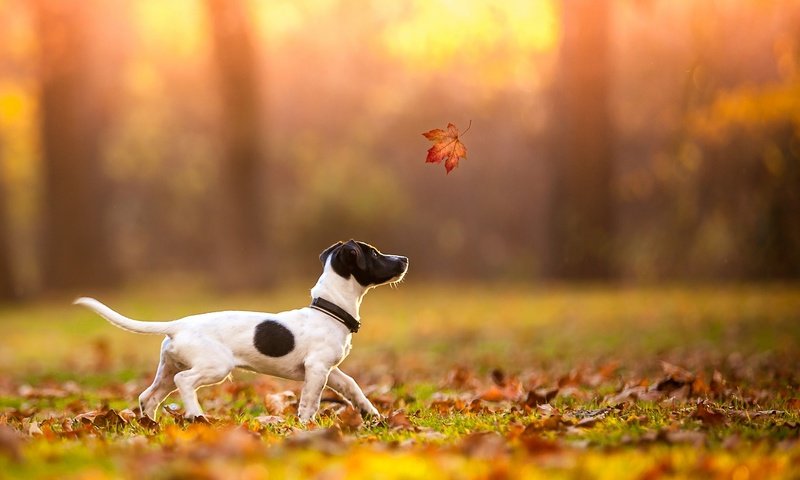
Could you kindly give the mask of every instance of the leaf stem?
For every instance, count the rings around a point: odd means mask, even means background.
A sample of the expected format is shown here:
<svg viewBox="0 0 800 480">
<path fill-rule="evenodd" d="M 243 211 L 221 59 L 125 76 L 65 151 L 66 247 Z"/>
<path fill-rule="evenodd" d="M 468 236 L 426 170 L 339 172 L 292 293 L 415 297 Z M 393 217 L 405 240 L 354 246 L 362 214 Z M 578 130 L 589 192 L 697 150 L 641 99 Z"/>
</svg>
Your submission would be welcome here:
<svg viewBox="0 0 800 480">
<path fill-rule="evenodd" d="M 472 122 L 470 119 L 468 127 L 464 131 L 459 134 L 459 138 L 460 137 L 464 135 L 470 130 Z"/>
</svg>

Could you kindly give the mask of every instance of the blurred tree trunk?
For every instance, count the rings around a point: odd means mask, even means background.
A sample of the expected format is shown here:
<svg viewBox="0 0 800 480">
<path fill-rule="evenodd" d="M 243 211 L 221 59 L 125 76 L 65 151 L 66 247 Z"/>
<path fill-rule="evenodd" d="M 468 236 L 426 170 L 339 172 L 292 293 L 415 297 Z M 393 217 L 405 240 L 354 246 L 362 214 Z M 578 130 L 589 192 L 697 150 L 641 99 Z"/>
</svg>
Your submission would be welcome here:
<svg viewBox="0 0 800 480">
<path fill-rule="evenodd" d="M 17 294 L 11 262 L 9 246 L 9 237 L 10 231 L 8 227 L 8 218 L 6 208 L 5 186 L 0 181 L 0 301 L 7 301 L 17 299 Z"/>
<path fill-rule="evenodd" d="M 64 0 L 37 0 L 32 4 L 35 11 L 40 43 L 40 106 L 44 180 L 44 231 L 43 286 L 48 289 L 70 289 L 90 287 L 104 287 L 118 283 L 119 275 L 111 254 L 106 227 L 107 202 L 105 184 L 101 169 L 101 138 L 108 114 L 108 96 L 97 76 L 98 72 L 108 73 L 113 67 L 97 56 L 97 45 L 103 41 L 94 34 L 92 15 L 97 15 L 95 2 L 76 2 Z"/>
<path fill-rule="evenodd" d="M 232 288 L 264 285 L 268 280 L 265 262 L 268 249 L 263 227 L 262 164 L 265 158 L 262 140 L 263 130 L 257 58 L 245 3 L 241 0 L 206 0 L 212 36 L 216 73 L 219 79 L 222 113 L 223 157 L 221 167 L 220 231 L 222 235 L 217 273 L 222 286 Z"/>
<path fill-rule="evenodd" d="M 609 45 L 611 0 L 562 0 L 563 35 L 554 95 L 553 176 L 554 180 L 549 217 L 549 274 L 555 278 L 583 280 L 608 279 L 614 275 L 613 258 L 614 231 L 612 178 L 613 174 L 613 130 L 609 105 L 610 75 Z"/>
</svg>

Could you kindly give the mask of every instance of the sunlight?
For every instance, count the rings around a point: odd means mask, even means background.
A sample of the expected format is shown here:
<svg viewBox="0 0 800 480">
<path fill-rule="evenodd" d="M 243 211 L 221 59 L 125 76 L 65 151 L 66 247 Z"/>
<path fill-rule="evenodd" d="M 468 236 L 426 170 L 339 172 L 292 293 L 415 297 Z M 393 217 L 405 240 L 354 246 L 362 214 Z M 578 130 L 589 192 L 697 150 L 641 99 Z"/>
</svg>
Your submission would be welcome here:
<svg viewBox="0 0 800 480">
<path fill-rule="evenodd" d="M 170 55 L 187 58 L 195 56 L 205 43 L 205 26 L 206 22 L 199 2 L 183 0 L 166 2 L 155 0 L 142 0 L 132 4 L 139 25 L 143 32 L 138 37 L 146 46 L 149 51 L 161 52 L 166 51 Z"/>
<path fill-rule="evenodd" d="M 436 69 L 444 67 L 454 59 L 459 57 L 481 63 L 499 52 L 518 55 L 551 49 L 558 41 L 558 13 L 552 2 L 547 0 L 532 1 L 522 0 L 511 0 L 503 2 L 492 2 L 484 0 L 455 1 L 451 0 L 415 0 L 406 17 L 387 27 L 383 40 L 391 53 L 409 61 L 413 66 L 423 69 Z"/>
</svg>

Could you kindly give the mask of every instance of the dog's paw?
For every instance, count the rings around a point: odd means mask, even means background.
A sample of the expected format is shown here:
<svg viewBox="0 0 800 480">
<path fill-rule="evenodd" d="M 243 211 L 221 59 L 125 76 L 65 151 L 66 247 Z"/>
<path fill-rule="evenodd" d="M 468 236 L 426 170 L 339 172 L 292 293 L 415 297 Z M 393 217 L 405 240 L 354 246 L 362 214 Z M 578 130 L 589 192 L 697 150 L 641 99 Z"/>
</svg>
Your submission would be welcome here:
<svg viewBox="0 0 800 480">
<path fill-rule="evenodd" d="M 313 414 L 309 415 L 308 414 L 304 415 L 298 415 L 298 417 L 299 423 L 306 427 L 310 427 L 315 425 L 314 416 Z"/>
<path fill-rule="evenodd" d="M 364 408 L 360 409 L 361 416 L 365 419 L 375 417 L 382 418 L 381 414 L 374 406 L 370 405 L 369 408 Z"/>
<path fill-rule="evenodd" d="M 363 410 L 360 412 L 365 424 L 372 426 L 380 425 L 385 424 L 387 418 L 379 412 L 374 408 L 371 410 Z"/>
</svg>

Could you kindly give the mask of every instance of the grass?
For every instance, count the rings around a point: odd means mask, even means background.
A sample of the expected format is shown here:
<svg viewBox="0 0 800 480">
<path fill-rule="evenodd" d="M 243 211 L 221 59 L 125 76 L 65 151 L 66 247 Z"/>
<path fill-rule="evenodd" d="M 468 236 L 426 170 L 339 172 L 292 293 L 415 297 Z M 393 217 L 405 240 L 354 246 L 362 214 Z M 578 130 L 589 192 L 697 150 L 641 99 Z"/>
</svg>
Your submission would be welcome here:
<svg viewBox="0 0 800 480">
<path fill-rule="evenodd" d="M 793 478 L 792 465 L 800 461 L 800 371 L 800 285 L 620 288 L 476 284 L 453 286 L 409 282 L 398 289 L 380 289 L 367 296 L 362 312 L 363 328 L 354 338 L 354 350 L 341 367 L 355 377 L 390 421 L 360 424 L 335 401 L 325 401 L 316 427 L 299 425 L 289 401 L 277 412 L 266 396 L 300 387 L 297 383 L 237 372 L 232 382 L 202 390 L 200 399 L 215 425 L 190 425 L 163 413 L 158 428 L 149 428 L 131 420 L 75 420 L 81 413 L 113 410 L 124 414 L 151 379 L 160 339 L 126 333 L 59 297 L 1 310 L 0 323 L 0 478 L 112 478 L 116 477 L 285 478 L 658 478 L 662 476 L 737 478 Z M 228 309 L 279 311 L 307 303 L 306 289 L 302 288 L 222 297 L 199 289 L 137 289 L 101 296 L 101 300 L 131 317 L 152 320 L 175 318 L 197 312 Z M 685 368 L 689 380 L 663 366 L 662 361 Z"/>
</svg>

